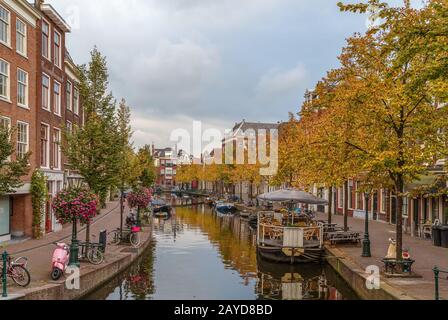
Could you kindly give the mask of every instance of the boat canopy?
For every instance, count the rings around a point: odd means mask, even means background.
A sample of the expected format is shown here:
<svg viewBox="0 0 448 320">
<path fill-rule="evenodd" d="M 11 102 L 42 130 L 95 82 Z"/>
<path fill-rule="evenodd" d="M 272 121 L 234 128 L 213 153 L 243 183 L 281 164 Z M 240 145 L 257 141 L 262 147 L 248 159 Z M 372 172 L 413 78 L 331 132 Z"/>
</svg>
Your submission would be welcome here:
<svg viewBox="0 0 448 320">
<path fill-rule="evenodd" d="M 263 201 L 280 202 L 290 202 L 306 204 L 315 205 L 327 205 L 328 201 L 324 199 L 317 197 L 310 193 L 294 189 L 283 189 L 272 192 L 266 193 L 258 196 L 258 199 Z"/>
</svg>

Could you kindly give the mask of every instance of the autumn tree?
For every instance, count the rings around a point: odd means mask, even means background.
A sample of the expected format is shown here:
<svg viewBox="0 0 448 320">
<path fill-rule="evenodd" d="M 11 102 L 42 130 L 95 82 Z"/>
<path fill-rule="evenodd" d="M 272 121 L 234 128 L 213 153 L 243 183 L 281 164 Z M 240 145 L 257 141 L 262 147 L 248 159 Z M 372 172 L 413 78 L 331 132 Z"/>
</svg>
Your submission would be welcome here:
<svg viewBox="0 0 448 320">
<path fill-rule="evenodd" d="M 431 1 L 422 9 L 411 8 L 409 1 L 405 1 L 404 6 L 395 8 L 376 0 L 371 0 L 366 4 L 356 4 L 344 5 L 339 3 L 341 10 L 362 13 L 373 7 L 381 21 L 379 25 L 370 29 L 365 35 L 356 35 L 349 40 L 340 57 L 341 68 L 336 71 L 337 85 L 336 91 L 340 92 L 338 105 L 343 106 L 345 101 L 346 114 L 352 116 L 354 130 L 350 130 L 350 135 L 341 135 L 342 141 L 358 157 L 364 160 L 363 169 L 367 176 L 384 178 L 384 185 L 389 185 L 397 197 L 397 217 L 396 221 L 397 251 L 397 259 L 402 260 L 403 199 L 405 192 L 405 185 L 426 171 L 435 158 L 446 151 L 446 145 L 440 129 L 447 127 L 447 108 L 440 108 L 435 98 L 444 98 L 447 78 L 446 50 L 433 51 L 425 49 L 423 45 L 438 48 L 447 47 L 446 19 L 436 18 L 441 14 L 446 16 L 446 1 Z M 424 35 L 432 32 L 440 34 L 429 38 Z M 428 20 L 439 25 L 428 27 Z"/>
</svg>

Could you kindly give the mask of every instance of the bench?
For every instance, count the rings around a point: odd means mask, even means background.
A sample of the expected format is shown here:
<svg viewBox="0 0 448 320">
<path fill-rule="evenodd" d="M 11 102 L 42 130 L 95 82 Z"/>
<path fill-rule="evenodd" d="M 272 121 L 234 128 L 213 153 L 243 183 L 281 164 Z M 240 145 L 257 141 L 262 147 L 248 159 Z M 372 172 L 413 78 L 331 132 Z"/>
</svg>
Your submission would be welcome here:
<svg viewBox="0 0 448 320">
<path fill-rule="evenodd" d="M 349 242 L 353 243 L 360 244 L 361 240 L 361 238 L 360 233 L 351 231 L 340 231 L 336 232 L 332 232 L 326 233 L 326 240 L 330 242 L 331 245 L 334 245 L 338 243 L 345 243 Z"/>
<path fill-rule="evenodd" d="M 412 266 L 415 261 L 415 260 L 410 259 L 402 260 L 398 261 L 397 259 L 386 258 L 381 261 L 384 263 L 384 270 L 386 274 L 412 274 Z"/>
</svg>

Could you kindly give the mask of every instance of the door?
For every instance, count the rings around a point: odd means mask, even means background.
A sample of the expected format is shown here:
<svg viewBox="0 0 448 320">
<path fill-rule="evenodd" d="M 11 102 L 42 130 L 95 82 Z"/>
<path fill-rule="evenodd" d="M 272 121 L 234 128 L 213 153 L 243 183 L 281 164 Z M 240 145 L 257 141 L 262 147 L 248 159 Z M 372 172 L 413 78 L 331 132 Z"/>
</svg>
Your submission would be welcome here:
<svg viewBox="0 0 448 320">
<path fill-rule="evenodd" d="M 10 234 L 10 224 L 11 208 L 10 203 L 11 205 L 10 199 L 7 195 L 6 197 L 0 197 L 0 236 L 5 236 Z"/>
<path fill-rule="evenodd" d="M 414 199 L 413 202 L 413 220 L 414 224 L 413 226 L 415 234 L 418 234 L 419 230 L 419 226 L 420 220 L 419 218 L 420 214 L 420 208 L 419 201 L 418 199 Z"/>
<path fill-rule="evenodd" d="M 48 181 L 47 183 L 47 187 L 49 198 L 46 203 L 45 210 L 45 233 L 49 233 L 53 231 L 52 219 L 52 215 L 51 200 L 53 193 L 53 181 Z"/>
<path fill-rule="evenodd" d="M 372 208 L 373 220 L 378 220 L 378 194 L 376 191 L 373 195 L 373 204 Z"/>
</svg>

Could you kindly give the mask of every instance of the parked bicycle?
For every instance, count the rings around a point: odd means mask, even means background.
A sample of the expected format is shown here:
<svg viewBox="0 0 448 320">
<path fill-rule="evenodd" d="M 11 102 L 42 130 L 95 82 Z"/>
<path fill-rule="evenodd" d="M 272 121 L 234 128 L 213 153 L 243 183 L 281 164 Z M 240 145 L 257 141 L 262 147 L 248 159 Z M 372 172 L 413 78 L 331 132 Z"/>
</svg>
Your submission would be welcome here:
<svg viewBox="0 0 448 320">
<path fill-rule="evenodd" d="M 9 255 L 7 259 L 7 264 L 6 268 L 7 276 L 12 279 L 14 283 L 21 287 L 26 287 L 30 284 L 31 280 L 30 274 L 26 267 L 28 262 L 27 258 L 23 257 L 18 258 L 13 260 Z M 3 265 L 1 265 L 1 275 L 3 278 Z"/>
<path fill-rule="evenodd" d="M 139 227 L 134 226 L 129 229 L 123 229 L 122 233 L 120 228 L 118 228 L 108 233 L 108 243 L 117 245 L 124 242 L 125 243 L 130 243 L 132 247 L 136 248 L 139 247 L 141 241 L 140 239 L 139 232 L 141 231 Z"/>
<path fill-rule="evenodd" d="M 79 244 L 80 246 L 80 253 L 79 258 L 82 259 L 87 258 L 87 259 L 91 264 L 95 265 L 99 265 L 103 263 L 104 261 L 104 245 L 97 243 L 90 243 L 88 244 L 83 242 Z"/>
</svg>

